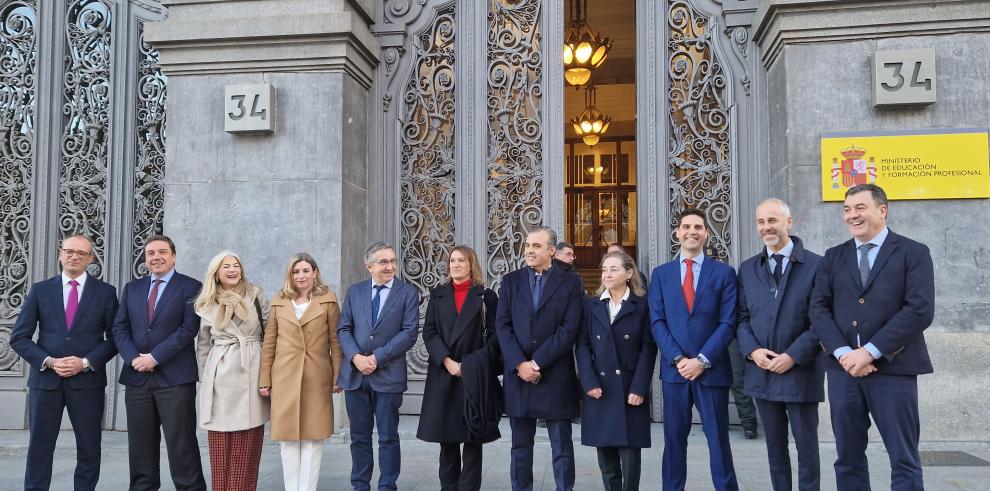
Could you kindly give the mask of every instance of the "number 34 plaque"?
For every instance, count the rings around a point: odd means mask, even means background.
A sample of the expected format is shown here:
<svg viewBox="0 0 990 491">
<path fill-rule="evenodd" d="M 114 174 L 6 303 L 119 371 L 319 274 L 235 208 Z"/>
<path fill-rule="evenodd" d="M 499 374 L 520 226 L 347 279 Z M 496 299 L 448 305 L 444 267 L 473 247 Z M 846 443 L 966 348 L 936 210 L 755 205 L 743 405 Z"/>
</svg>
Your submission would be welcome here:
<svg viewBox="0 0 990 491">
<path fill-rule="evenodd" d="M 873 107 L 879 107 L 928 105 L 936 102 L 936 79 L 935 50 L 931 48 L 923 49 L 891 50 L 877 51 L 874 57 L 873 70 Z"/>
<path fill-rule="evenodd" d="M 275 85 L 269 84 L 235 85 L 226 85 L 224 91 L 224 130 L 229 133 L 273 133 L 275 129 L 276 116 L 275 111 Z"/>
</svg>

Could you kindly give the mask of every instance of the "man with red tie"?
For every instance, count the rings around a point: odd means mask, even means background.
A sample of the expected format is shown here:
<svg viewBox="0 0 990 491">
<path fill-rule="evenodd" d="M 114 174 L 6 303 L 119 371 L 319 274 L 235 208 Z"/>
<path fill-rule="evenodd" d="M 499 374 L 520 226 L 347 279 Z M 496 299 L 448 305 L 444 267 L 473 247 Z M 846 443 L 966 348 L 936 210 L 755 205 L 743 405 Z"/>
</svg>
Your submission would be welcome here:
<svg viewBox="0 0 990 491">
<path fill-rule="evenodd" d="M 692 406 L 697 407 L 708 443 L 713 484 L 716 490 L 738 490 L 728 438 L 728 392 L 733 380 L 727 347 L 735 336 L 736 286 L 735 273 L 732 267 L 704 255 L 703 250 L 708 237 L 705 212 L 690 207 L 679 214 L 676 232 L 681 250 L 675 259 L 654 269 L 648 295 L 651 319 L 651 330 L 661 352 L 660 373 L 662 388 L 664 424 L 664 447 L 661 473 L 664 490 L 683 490 L 685 486 L 687 441 L 692 422 Z"/>
<path fill-rule="evenodd" d="M 128 431 L 128 450 L 131 491 L 156 490 L 160 489 L 160 442 L 163 434 L 165 439 L 171 477 L 176 491 L 206 491 L 196 430 L 196 414 L 195 405 L 198 370 L 194 341 L 200 327 L 200 319 L 194 310 L 193 303 L 202 286 L 200 282 L 175 271 L 176 257 L 175 245 L 168 236 L 157 235 L 148 238 L 145 247 L 145 263 L 150 274 L 127 284 L 122 293 L 120 305 L 113 322 L 114 341 L 124 362 L 118 382 L 126 386 L 125 397 Z"/>
<path fill-rule="evenodd" d="M 74 235 L 63 240 L 58 257 L 63 269 L 62 273 L 32 286 L 11 334 L 10 345 L 31 367 L 28 383 L 29 391 L 29 443 L 24 484 L 25 490 L 48 490 L 51 484 L 53 456 L 63 414 L 66 409 L 73 428 L 77 451 L 73 488 L 77 490 L 94 490 L 100 475 L 102 426 L 107 378 L 104 365 L 117 354 L 110 332 L 117 303 L 115 287 L 86 274 L 86 268 L 94 259 L 92 243 L 86 236 Z M 67 489 L 67 482 L 55 487 Z"/>
</svg>

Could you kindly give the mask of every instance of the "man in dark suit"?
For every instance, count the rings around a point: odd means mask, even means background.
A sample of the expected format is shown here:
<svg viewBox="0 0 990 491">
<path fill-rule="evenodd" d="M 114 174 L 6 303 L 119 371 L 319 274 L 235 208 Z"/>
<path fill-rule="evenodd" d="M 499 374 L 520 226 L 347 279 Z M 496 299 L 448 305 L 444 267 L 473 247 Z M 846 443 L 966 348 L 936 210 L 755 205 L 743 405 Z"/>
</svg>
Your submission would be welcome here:
<svg viewBox="0 0 990 491">
<path fill-rule="evenodd" d="M 157 490 L 160 486 L 159 446 L 162 432 L 165 438 L 172 482 L 177 490 L 206 490 L 206 485 L 203 474 L 196 431 L 195 397 L 198 372 L 194 341 L 200 327 L 200 319 L 194 312 L 193 303 L 202 286 L 200 282 L 175 271 L 175 245 L 167 236 L 152 236 L 145 243 L 145 263 L 151 275 L 131 282 L 125 286 L 113 326 L 114 340 L 125 364 L 118 381 L 125 386 L 131 490 Z"/>
<path fill-rule="evenodd" d="M 11 334 L 10 346 L 32 366 L 29 376 L 29 443 L 24 484 L 24 490 L 46 490 L 50 487 L 54 452 L 63 413 L 66 408 L 73 428 L 77 450 L 74 490 L 94 490 L 100 475 L 102 426 L 107 380 L 105 365 L 116 353 L 111 334 L 111 326 L 117 306 L 116 291 L 114 287 L 86 273 L 86 268 L 93 260 L 92 242 L 83 235 L 74 235 L 64 240 L 59 251 L 62 274 L 32 285 Z M 32 340 L 37 330 L 37 341 Z"/>
<path fill-rule="evenodd" d="M 407 388 L 407 372 L 406 353 L 417 341 L 419 321 L 419 295 L 414 287 L 395 278 L 397 260 L 394 248 L 389 244 L 378 242 L 370 245 L 365 252 L 365 264 L 372 278 L 354 284 L 349 288 L 344 301 L 338 328 L 338 338 L 345 361 L 337 383 L 345 392 L 345 404 L 350 423 L 352 468 L 351 483 L 354 490 L 369 490 L 374 466 L 371 434 L 377 421 L 380 471 L 378 490 L 394 490 L 400 473 L 401 459 L 398 432 L 398 413 L 403 393 Z"/>
<path fill-rule="evenodd" d="M 746 394 L 754 398 L 765 428 L 771 483 L 775 491 L 792 490 L 792 476 L 788 446 L 788 424 L 794 437 L 798 455 L 798 488 L 803 491 L 817 491 L 820 487 L 820 473 L 817 431 L 818 423 L 818 404 L 824 400 L 824 374 L 821 365 L 821 348 L 811 328 L 808 309 L 815 276 L 821 257 L 805 249 L 799 237 L 788 235 L 793 223 L 789 207 L 779 199 L 767 199 L 756 209 L 756 227 L 766 247 L 740 265 L 738 279 L 737 335 L 740 348 L 746 357 L 744 389 Z"/>
<path fill-rule="evenodd" d="M 679 215 L 676 233 L 681 251 L 675 259 L 654 269 L 648 294 L 653 334 L 661 353 L 660 372 L 662 387 L 665 443 L 662 466 L 663 489 L 679 490 L 685 487 L 687 441 L 692 422 L 692 404 L 698 409 L 708 443 L 713 484 L 717 490 L 738 490 L 728 436 L 728 392 L 733 379 L 727 349 L 734 336 L 736 308 L 736 277 L 731 267 L 703 254 L 703 248 L 709 236 L 704 211 L 688 207 Z"/>
<path fill-rule="evenodd" d="M 537 418 L 545 419 L 552 449 L 554 474 L 557 490 L 572 490 L 575 479 L 574 451 L 571 436 L 571 419 L 578 416 L 579 387 L 576 376 L 573 350 L 580 327 L 584 294 L 579 277 L 552 265 L 557 236 L 550 228 L 536 227 L 529 232 L 525 244 L 526 267 L 509 273 L 502 278 L 496 320 L 496 331 L 503 355 L 505 411 L 510 418 L 512 441 L 510 474 L 513 490 L 531 490 L 533 483 L 533 449 Z"/>
<path fill-rule="evenodd" d="M 918 448 L 920 433 L 917 375 L 933 372 L 923 333 L 933 320 L 935 289 L 932 257 L 927 246 L 890 231 L 886 226 L 887 198 L 881 187 L 871 184 L 853 186 L 845 193 L 844 218 L 853 238 L 826 251 L 817 275 L 810 309 L 812 327 L 828 354 L 826 368 L 831 415 L 838 456 L 834 466 L 839 490 L 870 489 L 868 464 L 865 452 L 871 415 L 884 442 L 891 464 L 891 488 L 895 490 L 923 490 L 923 477 Z"/>
</svg>

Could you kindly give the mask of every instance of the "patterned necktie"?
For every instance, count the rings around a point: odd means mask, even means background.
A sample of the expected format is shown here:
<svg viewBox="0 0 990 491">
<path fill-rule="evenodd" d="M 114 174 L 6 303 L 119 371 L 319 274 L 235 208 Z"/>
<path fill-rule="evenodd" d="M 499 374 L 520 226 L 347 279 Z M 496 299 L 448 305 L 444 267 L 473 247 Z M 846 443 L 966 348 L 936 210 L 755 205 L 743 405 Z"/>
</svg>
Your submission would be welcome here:
<svg viewBox="0 0 990 491">
<path fill-rule="evenodd" d="M 535 310 L 538 307 L 539 301 L 542 291 L 542 274 L 536 274 L 532 293 L 533 295 L 533 306 Z"/>
<path fill-rule="evenodd" d="M 67 329 L 71 331 L 78 308 L 79 298 L 78 289 L 79 283 L 75 280 L 69 280 L 70 289 L 65 310 L 65 317 Z"/>
<path fill-rule="evenodd" d="M 693 309 L 693 305 L 695 297 L 693 263 L 694 261 L 690 259 L 685 259 L 684 261 L 686 268 L 682 288 L 687 308 L 690 313 Z"/>
<path fill-rule="evenodd" d="M 150 323 L 152 319 L 154 314 L 155 309 L 160 285 L 162 281 L 161 279 L 153 279 L 153 287 L 147 300 L 147 317 Z"/>
<path fill-rule="evenodd" d="M 782 279 L 783 263 L 784 256 L 781 254 L 774 254 L 771 256 L 776 262 L 772 272 L 775 286 L 779 287 Z"/>
<path fill-rule="evenodd" d="M 861 278 L 861 285 L 865 287 L 870 273 L 869 252 L 877 245 L 870 243 L 866 243 L 859 246 L 860 255 L 859 262 L 859 270 Z"/>
<path fill-rule="evenodd" d="M 372 300 L 372 322 L 375 323 L 377 319 L 379 313 L 381 300 L 381 291 L 387 286 L 383 285 L 374 285 L 375 293 Z"/>
</svg>

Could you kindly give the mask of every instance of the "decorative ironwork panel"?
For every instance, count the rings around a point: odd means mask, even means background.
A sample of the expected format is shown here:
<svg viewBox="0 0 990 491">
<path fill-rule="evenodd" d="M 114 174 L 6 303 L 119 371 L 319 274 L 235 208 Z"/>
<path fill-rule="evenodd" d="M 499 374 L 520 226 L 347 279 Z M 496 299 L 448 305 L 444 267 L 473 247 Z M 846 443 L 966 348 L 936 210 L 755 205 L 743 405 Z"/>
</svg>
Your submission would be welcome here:
<svg viewBox="0 0 990 491">
<path fill-rule="evenodd" d="M 37 49 L 36 31 L 37 21 L 37 2 L 32 0 L 6 2 L 0 11 L 0 322 L 11 321 L 19 312 L 28 288 L 28 264 L 30 223 L 32 194 L 34 128 L 36 91 Z M 10 328 L 0 326 L 0 375 L 18 375 L 22 373 L 22 362 L 9 347 Z"/>
<path fill-rule="evenodd" d="M 110 113 L 111 75 L 111 10 L 107 0 L 67 0 L 65 27 L 67 54 L 64 61 L 63 102 L 64 127 L 61 138 L 61 166 L 59 176 L 59 202 L 58 229 L 64 236 L 79 232 L 93 239 L 95 258 L 88 271 L 95 277 L 102 277 L 104 260 L 107 169 L 108 158 L 107 143 Z"/>
<path fill-rule="evenodd" d="M 706 249 L 707 254 L 725 261 L 729 259 L 729 245 L 731 240 L 730 217 L 730 122 L 726 75 L 714 49 L 713 41 L 716 31 L 710 20 L 686 1 L 676 0 L 668 2 L 668 21 L 670 28 L 670 37 L 668 42 L 669 68 L 670 137 L 668 151 L 671 218 L 671 226 L 675 226 L 677 215 L 687 207 L 695 207 L 706 211 L 712 234 Z M 678 249 L 675 233 L 671 234 L 671 253 Z"/>
<path fill-rule="evenodd" d="M 148 271 L 144 261 L 144 247 L 146 237 L 163 233 L 164 195 L 166 101 L 166 84 L 167 80 L 158 63 L 158 51 L 144 41 L 142 22 L 138 66 L 137 120 L 138 156 L 135 172 L 134 193 L 133 257 L 131 271 L 135 278 L 147 275 Z"/>
<path fill-rule="evenodd" d="M 541 37 L 540 28 L 541 0 L 520 0 L 513 2 L 489 0 L 488 63 L 488 118 L 489 144 L 487 166 L 488 217 L 487 266 L 491 287 L 497 289 L 502 275 L 521 266 L 524 240 L 529 229 L 543 222 L 542 167 L 543 152 L 542 141 L 543 124 L 540 105 L 543 94 Z"/>
<path fill-rule="evenodd" d="M 420 315 L 424 314 L 429 291 L 447 278 L 446 258 L 454 243 L 454 57 L 455 11 L 453 5 L 438 11 L 429 27 L 413 39 L 414 66 L 404 93 L 405 119 L 401 129 L 401 185 L 400 189 L 401 219 L 400 251 L 402 255 L 403 279 L 415 286 L 421 294 Z M 408 356 L 411 373 L 426 373 L 428 355 L 420 339 Z"/>
</svg>

